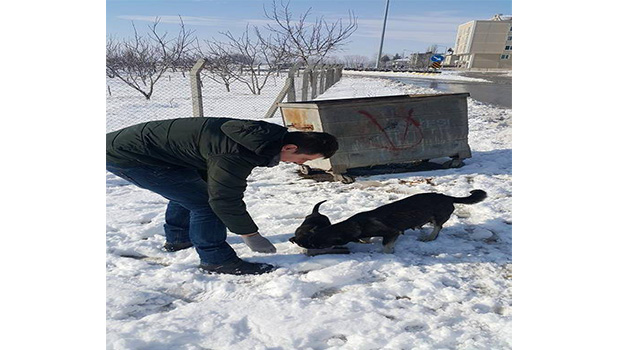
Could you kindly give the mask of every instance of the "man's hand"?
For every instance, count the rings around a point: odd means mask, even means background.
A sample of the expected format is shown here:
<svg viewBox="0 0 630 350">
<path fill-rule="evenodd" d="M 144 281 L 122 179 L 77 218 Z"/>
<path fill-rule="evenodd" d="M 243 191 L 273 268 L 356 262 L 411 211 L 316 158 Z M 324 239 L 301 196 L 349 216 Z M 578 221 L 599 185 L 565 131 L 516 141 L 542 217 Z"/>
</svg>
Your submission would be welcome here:
<svg viewBox="0 0 630 350">
<path fill-rule="evenodd" d="M 268 240 L 262 236 L 257 232 L 255 233 L 241 236 L 246 245 L 253 251 L 263 253 L 275 253 L 276 249 L 274 245 Z"/>
</svg>

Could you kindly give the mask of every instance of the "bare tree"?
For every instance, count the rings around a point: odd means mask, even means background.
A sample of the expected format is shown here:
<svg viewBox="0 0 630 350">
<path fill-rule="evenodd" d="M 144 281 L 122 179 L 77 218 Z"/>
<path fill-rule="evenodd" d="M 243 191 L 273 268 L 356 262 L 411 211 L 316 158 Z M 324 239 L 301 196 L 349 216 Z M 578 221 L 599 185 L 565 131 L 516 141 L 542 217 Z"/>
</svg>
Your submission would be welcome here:
<svg viewBox="0 0 630 350">
<path fill-rule="evenodd" d="M 281 36 L 276 33 L 272 33 L 266 37 L 262 33 L 258 27 L 254 27 L 254 30 L 258 39 L 267 55 L 269 63 L 270 63 L 278 73 L 282 68 L 286 68 L 293 63 L 293 58 L 291 54 L 288 42 L 289 38 L 285 36 Z"/>
<path fill-rule="evenodd" d="M 270 51 L 268 45 L 265 44 L 258 35 L 250 36 L 250 27 L 247 25 L 244 33 L 239 37 L 234 36 L 230 31 L 222 33 L 228 40 L 227 42 L 217 46 L 224 50 L 224 55 L 230 56 L 235 62 L 239 63 L 239 68 L 238 72 L 233 72 L 233 77 L 238 81 L 245 83 L 251 92 L 256 95 L 260 94 L 269 77 L 273 72 L 274 57 Z M 262 68 L 263 64 L 266 66 L 264 70 Z"/>
<path fill-rule="evenodd" d="M 340 57 L 336 56 L 329 56 L 325 58 L 324 58 L 322 62 L 329 65 L 338 65 L 343 64 L 343 61 Z"/>
<path fill-rule="evenodd" d="M 150 32 L 148 37 L 139 35 L 133 22 L 134 34 L 133 39 L 116 40 L 112 37 L 108 38 L 106 48 L 106 70 L 109 77 L 118 78 L 126 84 L 141 93 L 147 100 L 151 98 L 155 85 L 169 68 L 183 68 L 189 64 L 191 60 L 189 56 L 190 47 L 194 41 L 193 32 L 186 29 L 180 17 L 180 30 L 177 37 L 173 39 L 167 39 L 167 32 L 161 35 L 156 31 L 160 20 L 156 18 L 155 22 L 149 26 Z"/>
<path fill-rule="evenodd" d="M 218 83 L 223 84 L 227 92 L 230 92 L 230 86 L 236 79 L 236 70 L 239 68 L 233 63 L 234 61 L 232 57 L 223 55 L 224 56 L 217 56 L 210 59 L 202 73 L 204 76 Z"/>
<path fill-rule="evenodd" d="M 347 25 L 340 18 L 331 24 L 322 17 L 316 18 L 313 23 L 308 20 L 311 13 L 311 8 L 294 20 L 293 15 L 289 9 L 290 1 L 285 2 L 281 0 L 279 5 L 273 0 L 271 10 L 264 9 L 266 17 L 274 21 L 274 25 L 266 25 L 268 30 L 275 34 L 273 45 L 279 47 L 285 45 L 291 56 L 295 57 L 306 66 L 319 64 L 327 55 L 345 44 L 358 27 L 356 17 L 350 11 Z"/>
<path fill-rule="evenodd" d="M 342 58 L 344 58 L 344 64 L 346 67 L 353 68 L 362 68 L 367 66 L 368 64 L 369 58 L 365 56 L 357 55 L 346 55 Z"/>
<path fill-rule="evenodd" d="M 204 57 L 208 58 L 208 62 L 202 72 L 203 76 L 208 78 L 218 83 L 223 84 L 227 91 L 230 92 L 230 86 L 236 79 L 236 72 L 239 68 L 237 63 L 239 59 L 230 54 L 224 43 L 216 41 L 205 40 L 206 44 L 206 49 L 200 51 Z"/>
</svg>

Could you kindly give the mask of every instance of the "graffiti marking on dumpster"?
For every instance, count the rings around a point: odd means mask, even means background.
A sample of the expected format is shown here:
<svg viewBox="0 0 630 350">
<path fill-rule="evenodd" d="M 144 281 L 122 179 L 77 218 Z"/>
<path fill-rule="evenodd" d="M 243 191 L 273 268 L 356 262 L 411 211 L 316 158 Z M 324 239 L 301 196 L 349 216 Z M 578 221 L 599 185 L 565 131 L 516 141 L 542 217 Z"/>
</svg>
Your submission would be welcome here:
<svg viewBox="0 0 630 350">
<path fill-rule="evenodd" d="M 371 123 L 380 131 L 388 143 L 374 146 L 392 151 L 399 151 L 409 149 L 414 147 L 421 143 L 424 137 L 423 134 L 421 124 L 412 117 L 413 109 L 409 109 L 406 114 L 402 113 L 394 115 L 404 121 L 404 130 L 401 137 L 394 137 L 399 133 L 394 133 L 391 134 L 387 131 L 393 129 L 398 129 L 398 124 L 397 122 L 392 125 L 387 124 L 384 128 L 376 117 L 364 110 L 356 111 L 360 114 L 369 119 Z M 409 132 L 412 127 L 412 132 L 415 139 L 408 140 L 410 137 Z M 409 140 L 413 143 L 408 144 Z"/>
</svg>

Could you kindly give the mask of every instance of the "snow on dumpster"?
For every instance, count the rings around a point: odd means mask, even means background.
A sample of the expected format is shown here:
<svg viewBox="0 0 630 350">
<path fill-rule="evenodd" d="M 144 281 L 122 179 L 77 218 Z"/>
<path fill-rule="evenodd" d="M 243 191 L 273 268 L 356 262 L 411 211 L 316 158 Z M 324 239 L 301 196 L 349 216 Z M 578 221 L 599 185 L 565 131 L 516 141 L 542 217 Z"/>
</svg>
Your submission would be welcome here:
<svg viewBox="0 0 630 350">
<path fill-rule="evenodd" d="M 336 179 L 348 182 L 352 181 L 351 173 L 353 169 L 382 166 L 391 166 L 421 163 L 437 158 L 450 157 L 447 167 L 458 167 L 463 165 L 462 160 L 472 156 L 468 142 L 467 93 L 456 93 L 452 94 L 431 94 L 403 95 L 342 99 L 318 100 L 284 103 L 279 104 L 284 124 L 291 131 L 322 131 L 335 135 L 339 143 L 339 151 L 330 159 L 310 161 L 302 168 L 302 172 L 308 172 L 312 169 L 319 169 L 333 174 Z"/>
</svg>

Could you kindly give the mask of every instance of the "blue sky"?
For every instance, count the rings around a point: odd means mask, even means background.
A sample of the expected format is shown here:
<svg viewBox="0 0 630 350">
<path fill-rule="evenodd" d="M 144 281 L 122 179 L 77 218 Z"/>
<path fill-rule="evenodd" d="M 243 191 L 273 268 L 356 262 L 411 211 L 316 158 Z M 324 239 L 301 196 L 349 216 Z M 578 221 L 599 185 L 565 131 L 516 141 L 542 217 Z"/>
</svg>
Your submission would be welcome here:
<svg viewBox="0 0 630 350">
<path fill-rule="evenodd" d="M 263 5 L 269 8 L 272 0 L 106 0 L 106 33 L 118 37 L 128 37 L 133 33 L 132 20 L 139 31 L 143 31 L 156 17 L 160 17 L 159 30 L 174 34 L 178 31 L 179 15 L 183 19 L 186 27 L 195 31 L 197 37 L 201 39 L 221 38 L 220 31 L 229 31 L 239 35 L 244 31 L 246 24 L 262 26 L 270 21 L 264 16 Z M 423 51 L 431 45 L 438 44 L 438 51 L 442 52 L 453 46 L 458 25 L 476 19 L 489 19 L 495 14 L 512 15 L 512 4 L 511 0 L 467 1 L 433 0 L 390 0 L 383 52 L 391 54 L 397 53 L 407 55 L 412 52 Z M 347 22 L 349 9 L 358 19 L 359 28 L 352 36 L 349 43 L 333 55 L 341 57 L 345 55 L 362 55 L 373 59 L 378 52 L 386 0 L 292 0 L 289 5 L 295 17 L 311 8 L 311 18 L 322 15 L 329 23 L 341 17 Z"/>
</svg>

